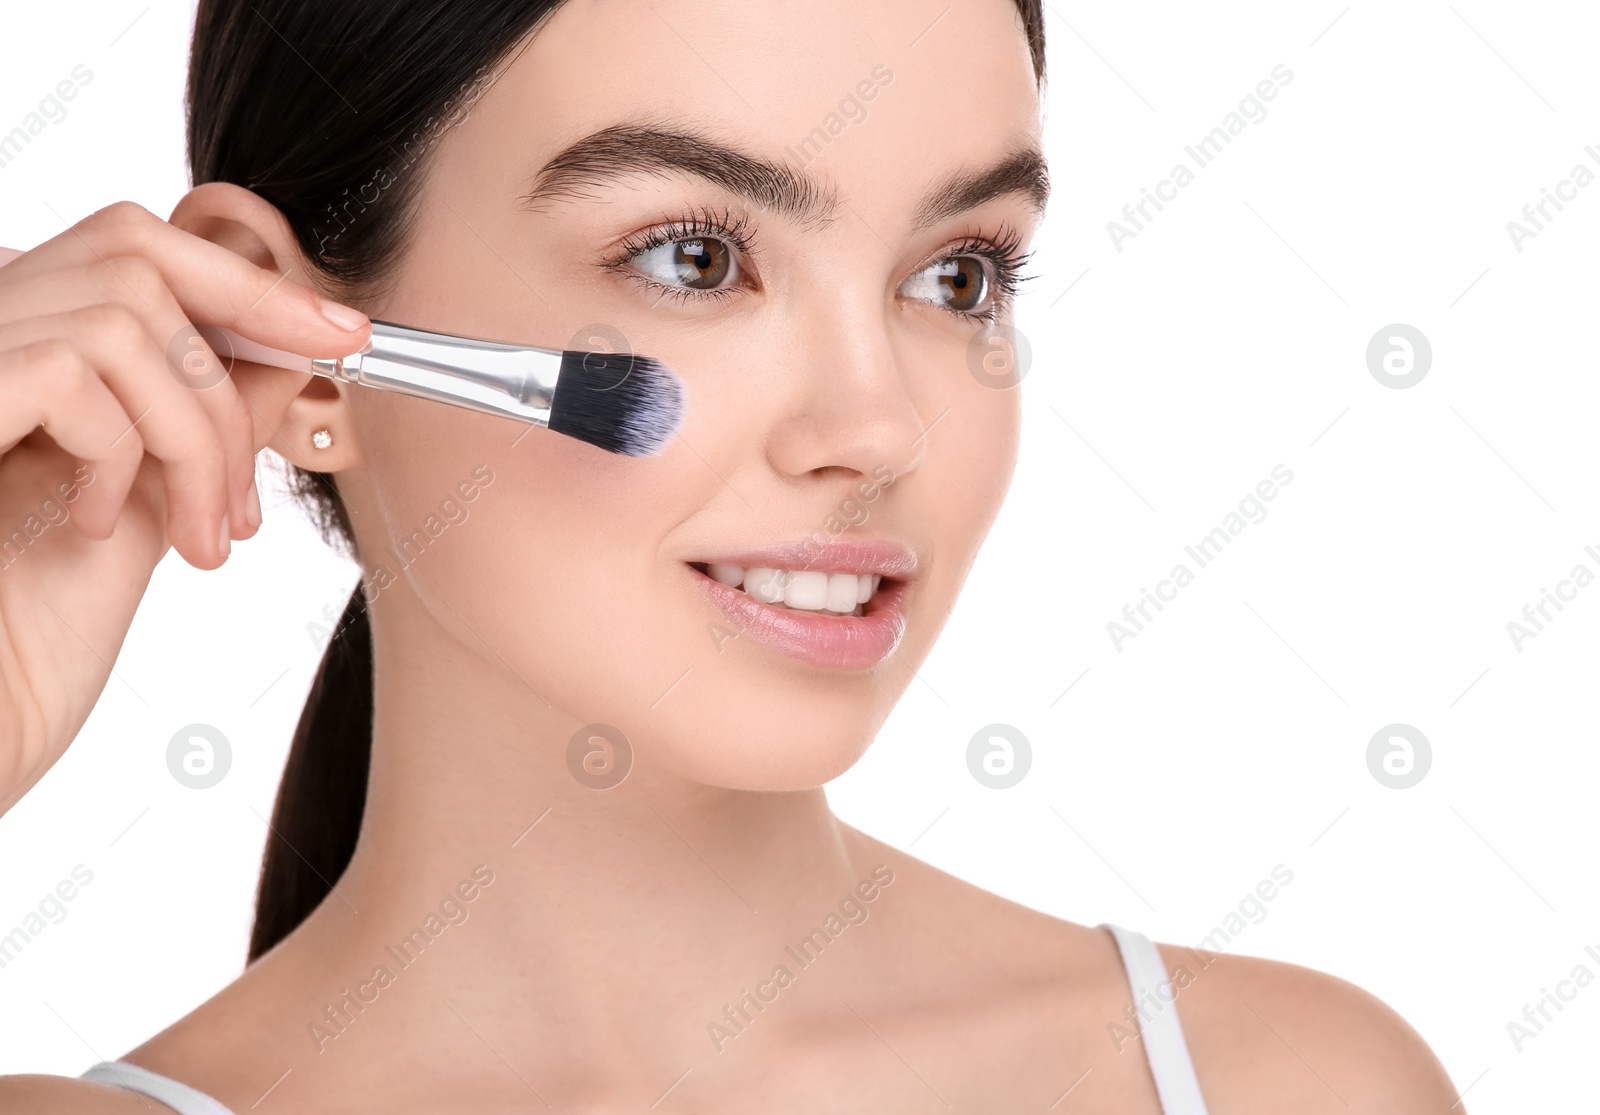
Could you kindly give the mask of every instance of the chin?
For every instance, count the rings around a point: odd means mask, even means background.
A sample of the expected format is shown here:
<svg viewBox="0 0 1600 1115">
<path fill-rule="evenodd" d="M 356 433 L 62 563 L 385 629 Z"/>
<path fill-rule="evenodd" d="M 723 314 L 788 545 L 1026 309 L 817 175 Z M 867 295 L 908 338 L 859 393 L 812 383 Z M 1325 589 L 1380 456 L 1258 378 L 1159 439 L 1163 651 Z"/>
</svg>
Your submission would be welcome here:
<svg viewBox="0 0 1600 1115">
<path fill-rule="evenodd" d="M 776 792 L 816 789 L 844 773 L 860 759 L 872 742 L 882 719 L 861 717 L 846 723 L 827 723 L 827 717 L 810 720 L 803 716 L 776 716 L 769 714 L 746 717 L 716 716 L 707 719 L 696 734 L 669 739 L 658 737 L 642 740 L 640 759 L 662 771 L 697 783 L 729 789 Z"/>
</svg>

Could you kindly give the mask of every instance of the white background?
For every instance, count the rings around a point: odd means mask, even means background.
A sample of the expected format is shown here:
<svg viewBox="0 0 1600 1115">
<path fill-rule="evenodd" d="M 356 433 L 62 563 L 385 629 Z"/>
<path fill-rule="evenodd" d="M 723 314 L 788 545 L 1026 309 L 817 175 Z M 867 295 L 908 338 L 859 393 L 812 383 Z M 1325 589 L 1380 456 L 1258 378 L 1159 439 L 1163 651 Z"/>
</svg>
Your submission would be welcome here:
<svg viewBox="0 0 1600 1115">
<path fill-rule="evenodd" d="M 1600 147 L 1593 55 L 1600 19 L 1589 4 L 1327 4 L 1062 4 L 1049 13 L 1051 208 L 1017 318 L 1031 346 L 1022 459 L 1014 489 L 946 633 L 871 752 L 829 792 L 844 819 L 978 885 L 1076 922 L 1118 921 L 1175 944 L 1199 941 L 1279 863 L 1294 877 L 1230 949 L 1328 970 L 1373 991 L 1423 1032 L 1477 1113 L 1568 1109 L 1592 1095 L 1600 984 L 1585 989 L 1518 1053 L 1506 1025 L 1580 963 L 1600 976 L 1600 903 L 1595 896 L 1597 585 L 1518 651 L 1505 626 L 1600 545 L 1594 497 L 1596 182 L 1517 252 L 1506 226 Z M 242 966 L 263 833 L 288 741 L 320 652 L 306 626 L 347 596 L 354 574 L 279 497 L 269 497 L 265 528 L 215 574 L 164 562 L 96 711 L 65 759 L 0 824 L 0 934 L 81 862 L 95 878 L 0 977 L 0 1072 L 74 1072 L 130 1048 L 224 986 Z M 119 197 L 166 214 L 185 189 L 181 104 L 189 4 L 105 1 L 7 10 L 0 129 L 8 130 L 80 62 L 94 79 L 0 177 L 0 244 L 27 248 Z M 1295 76 L 1254 123 L 1119 252 L 1105 228 L 1281 62 Z M 1294 481 L 1134 639 L 1115 649 L 1105 625 L 1154 584 L 1281 462 Z M 213 791 L 186 791 L 167 774 L 166 741 L 192 721 L 219 725 L 232 743 L 234 768 Z M 1394 322 L 1420 328 L 1434 350 L 1428 376 L 1405 391 L 1380 385 L 1365 364 L 1369 338 Z M 1432 745 L 1432 767 L 1414 788 L 1387 789 L 1368 771 L 1368 739 L 1396 721 L 1416 726 Z M 967 770 L 968 739 L 998 721 L 1031 740 L 1032 769 L 1014 789 L 986 789 Z"/>
</svg>

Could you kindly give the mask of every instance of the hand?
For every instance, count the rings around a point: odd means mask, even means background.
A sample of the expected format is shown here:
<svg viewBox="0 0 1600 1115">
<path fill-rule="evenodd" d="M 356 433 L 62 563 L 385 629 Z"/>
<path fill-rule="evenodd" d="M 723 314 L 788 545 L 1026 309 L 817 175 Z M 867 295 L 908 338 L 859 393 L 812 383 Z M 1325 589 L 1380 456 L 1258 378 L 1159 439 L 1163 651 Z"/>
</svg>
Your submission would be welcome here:
<svg viewBox="0 0 1600 1115">
<path fill-rule="evenodd" d="M 154 567 L 171 546 L 196 568 L 215 569 L 227 558 L 231 540 L 250 537 L 262 521 L 253 464 L 310 375 L 239 361 L 229 371 L 199 339 L 192 322 L 225 326 L 263 344 L 313 357 L 345 356 L 366 342 L 369 321 L 360 312 L 324 301 L 314 289 L 157 217 L 132 202 L 118 202 L 0 268 L 0 814 L 11 807 L 67 749 L 99 697 Z M 194 190 L 173 213 L 174 223 L 202 190 L 272 226 L 278 244 L 294 243 L 281 213 L 241 187 L 212 183 Z"/>
</svg>

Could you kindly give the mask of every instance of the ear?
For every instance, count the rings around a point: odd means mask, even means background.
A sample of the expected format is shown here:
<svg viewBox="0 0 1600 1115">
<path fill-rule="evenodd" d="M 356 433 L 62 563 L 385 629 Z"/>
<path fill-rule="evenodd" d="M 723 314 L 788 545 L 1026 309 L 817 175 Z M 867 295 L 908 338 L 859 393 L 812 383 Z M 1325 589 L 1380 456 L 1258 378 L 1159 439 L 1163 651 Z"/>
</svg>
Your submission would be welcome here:
<svg viewBox="0 0 1600 1115">
<path fill-rule="evenodd" d="M 344 295 L 325 288 L 319 272 L 310 265 L 283 213 L 252 191 L 231 183 L 214 182 L 195 187 L 180 200 L 168 220 L 173 226 L 230 250 L 259 267 L 282 276 L 282 281 L 299 283 L 340 301 Z M 252 383 L 263 382 L 263 389 L 297 391 L 267 445 L 291 463 L 319 472 L 338 472 L 365 464 L 343 392 L 345 386 L 316 375 L 305 381 L 294 373 L 270 375 L 278 369 L 267 369 L 268 375 L 252 377 Z M 260 365 L 238 360 L 253 369 L 262 369 Z"/>
</svg>

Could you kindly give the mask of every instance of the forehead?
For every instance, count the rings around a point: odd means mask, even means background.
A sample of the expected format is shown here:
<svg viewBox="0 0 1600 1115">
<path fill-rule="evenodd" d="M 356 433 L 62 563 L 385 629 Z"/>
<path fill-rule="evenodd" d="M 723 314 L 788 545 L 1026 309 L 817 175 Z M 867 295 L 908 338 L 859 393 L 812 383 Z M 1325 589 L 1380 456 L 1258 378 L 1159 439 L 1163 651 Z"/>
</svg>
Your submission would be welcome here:
<svg viewBox="0 0 1600 1115">
<path fill-rule="evenodd" d="M 1032 61 L 1014 0 L 974 0 L 947 7 L 918 0 L 820 0 L 803 4 L 757 0 L 567 0 L 509 62 L 473 110 L 467 128 L 492 174 L 531 189 L 546 164 L 587 136 L 644 122 L 669 123 L 797 173 L 781 191 L 799 219 L 817 219 L 868 194 L 920 199 L 930 184 L 957 168 L 987 167 L 1038 140 L 1039 110 Z M 625 130 L 611 155 L 625 165 L 630 157 Z"/>
</svg>

